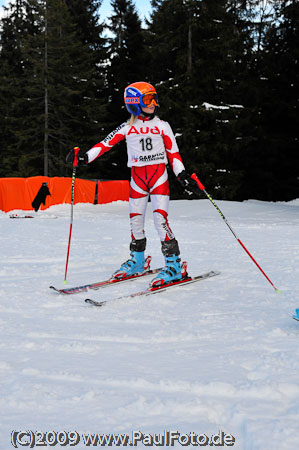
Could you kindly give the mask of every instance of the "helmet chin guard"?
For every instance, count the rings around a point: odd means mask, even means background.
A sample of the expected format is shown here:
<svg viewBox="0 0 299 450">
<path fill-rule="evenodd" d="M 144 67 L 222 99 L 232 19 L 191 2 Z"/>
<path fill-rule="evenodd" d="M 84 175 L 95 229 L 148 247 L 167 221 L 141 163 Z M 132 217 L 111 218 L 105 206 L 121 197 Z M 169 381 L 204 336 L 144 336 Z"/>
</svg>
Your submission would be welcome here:
<svg viewBox="0 0 299 450">
<path fill-rule="evenodd" d="M 137 116 L 144 113 L 141 108 L 143 107 L 145 108 L 150 106 L 153 104 L 157 107 L 159 106 L 157 93 L 153 85 L 146 82 L 135 82 L 126 87 L 124 93 L 124 99 L 125 105 L 129 113 Z"/>
</svg>

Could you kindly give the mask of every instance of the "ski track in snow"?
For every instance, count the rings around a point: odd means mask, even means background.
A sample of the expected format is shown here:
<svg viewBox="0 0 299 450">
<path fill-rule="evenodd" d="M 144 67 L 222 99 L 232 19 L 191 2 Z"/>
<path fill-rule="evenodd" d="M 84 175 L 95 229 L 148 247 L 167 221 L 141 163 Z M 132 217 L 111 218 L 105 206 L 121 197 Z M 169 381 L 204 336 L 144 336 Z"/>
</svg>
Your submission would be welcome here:
<svg viewBox="0 0 299 450">
<path fill-rule="evenodd" d="M 179 242 L 182 260 L 187 260 L 189 273 L 195 275 L 211 270 L 218 270 L 222 273 L 215 278 L 155 295 L 108 303 L 101 309 L 84 304 L 83 298 L 106 299 L 143 289 L 151 278 L 145 278 L 99 290 L 70 296 L 61 296 L 50 290 L 48 285 L 63 286 L 71 205 L 59 205 L 37 213 L 34 219 L 9 220 L 9 213 L 0 212 L 1 239 L 0 294 L 0 329 L 1 419 L 0 450 L 11 448 L 10 436 L 11 430 L 76 430 L 80 433 L 131 433 L 134 429 L 147 433 L 159 433 L 166 430 L 214 434 L 220 429 L 235 436 L 236 442 L 232 448 L 243 450 L 296 450 L 299 421 L 299 323 L 291 319 L 293 312 L 299 305 L 299 245 L 298 240 L 299 200 L 285 203 L 270 203 L 257 201 L 217 203 L 236 233 L 281 293 L 276 293 L 234 238 L 218 213 L 208 200 L 171 201 L 170 224 Z M 129 235 L 128 205 L 125 201 L 106 205 L 77 204 L 74 208 L 74 219 L 67 287 L 106 279 L 128 256 Z M 164 265 L 149 205 L 146 224 L 148 242 L 147 253 L 152 255 L 152 267 Z M 72 448 L 87 449 L 82 443 Z"/>
</svg>

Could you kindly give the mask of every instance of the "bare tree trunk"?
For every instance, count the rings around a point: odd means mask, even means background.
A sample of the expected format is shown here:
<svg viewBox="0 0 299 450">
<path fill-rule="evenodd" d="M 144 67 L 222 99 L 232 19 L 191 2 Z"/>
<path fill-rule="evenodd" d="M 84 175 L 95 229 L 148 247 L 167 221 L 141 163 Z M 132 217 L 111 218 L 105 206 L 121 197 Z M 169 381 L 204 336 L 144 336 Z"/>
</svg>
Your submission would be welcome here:
<svg viewBox="0 0 299 450">
<path fill-rule="evenodd" d="M 47 25 L 48 27 L 47 16 L 47 3 L 45 7 L 46 8 L 45 13 L 45 44 L 44 51 L 45 49 L 44 66 L 44 112 L 45 116 L 44 121 L 44 176 L 48 176 L 49 161 L 48 142 L 49 135 L 48 129 L 49 121 L 48 98 L 48 40 L 48 32 Z"/>
<path fill-rule="evenodd" d="M 192 70 L 192 25 L 192 13 L 190 8 L 189 10 L 188 31 L 188 48 L 187 67 L 187 73 L 190 74 Z"/>
</svg>

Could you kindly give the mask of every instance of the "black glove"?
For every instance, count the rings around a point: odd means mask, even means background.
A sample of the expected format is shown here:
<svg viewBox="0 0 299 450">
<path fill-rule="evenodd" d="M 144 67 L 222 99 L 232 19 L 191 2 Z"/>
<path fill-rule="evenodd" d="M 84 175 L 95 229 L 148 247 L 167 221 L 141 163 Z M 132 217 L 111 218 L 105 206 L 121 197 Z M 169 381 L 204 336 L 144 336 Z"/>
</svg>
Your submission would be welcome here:
<svg viewBox="0 0 299 450">
<path fill-rule="evenodd" d="M 180 183 L 183 187 L 186 193 L 190 194 L 188 195 L 197 194 L 198 196 L 199 192 L 199 188 L 195 180 L 188 174 L 185 171 L 185 170 L 178 174 L 177 178 Z"/>
<path fill-rule="evenodd" d="M 77 165 L 79 166 L 83 166 L 87 164 L 88 164 L 88 157 L 87 153 L 83 154 L 80 154 L 80 151 L 77 155 Z M 69 164 L 73 165 L 75 156 L 75 152 L 73 148 L 67 155 L 66 158 L 66 163 Z"/>
<path fill-rule="evenodd" d="M 41 187 L 38 192 L 32 203 L 32 207 L 35 209 L 36 213 L 40 207 L 40 206 L 42 202 L 44 206 L 46 202 L 46 197 L 51 194 L 48 187 L 48 183 L 44 182 L 43 182 Z"/>
</svg>

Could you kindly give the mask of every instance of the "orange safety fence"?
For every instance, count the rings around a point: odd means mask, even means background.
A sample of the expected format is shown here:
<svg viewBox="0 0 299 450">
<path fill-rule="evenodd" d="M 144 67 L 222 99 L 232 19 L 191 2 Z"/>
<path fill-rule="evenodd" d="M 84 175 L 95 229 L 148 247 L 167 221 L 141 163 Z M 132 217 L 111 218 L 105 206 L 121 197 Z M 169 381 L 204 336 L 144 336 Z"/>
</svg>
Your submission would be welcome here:
<svg viewBox="0 0 299 450">
<path fill-rule="evenodd" d="M 118 180 L 116 181 L 98 181 L 98 199 L 97 203 L 100 204 L 108 203 L 119 200 L 128 201 L 129 199 L 129 182 L 126 180 Z"/>
<path fill-rule="evenodd" d="M 53 205 L 71 202 L 72 178 L 52 177 L 37 176 L 28 178 L 0 178 L 0 210 L 6 212 L 17 209 L 24 210 L 33 210 L 32 203 L 43 182 L 48 183 L 48 187 L 51 195 L 46 197 L 45 205 L 41 204 L 40 209 L 46 209 Z M 77 178 L 75 182 L 75 188 L 74 203 L 108 203 L 114 201 L 121 200 L 128 201 L 129 195 L 129 183 L 127 180 L 105 181 L 95 181 L 85 180 Z"/>
</svg>

